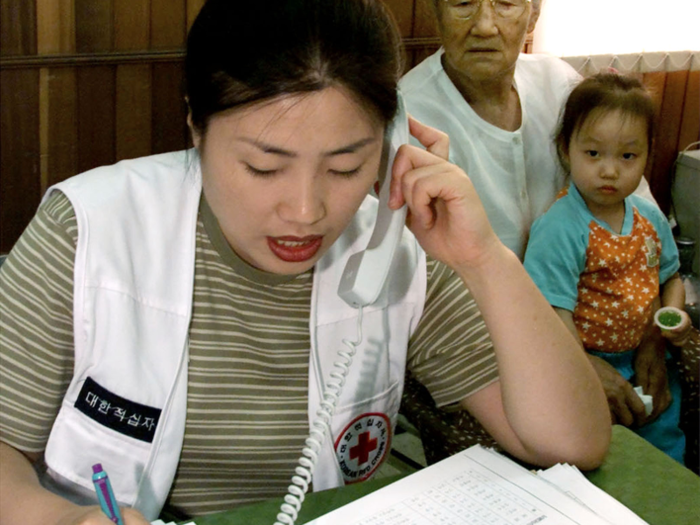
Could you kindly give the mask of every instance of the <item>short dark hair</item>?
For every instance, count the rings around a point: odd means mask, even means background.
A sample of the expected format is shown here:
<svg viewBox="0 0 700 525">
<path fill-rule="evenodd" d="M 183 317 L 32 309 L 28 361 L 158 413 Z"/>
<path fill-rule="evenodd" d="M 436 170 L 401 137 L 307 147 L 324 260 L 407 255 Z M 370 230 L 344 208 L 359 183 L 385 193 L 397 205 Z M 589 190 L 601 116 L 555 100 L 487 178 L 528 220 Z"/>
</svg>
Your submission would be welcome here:
<svg viewBox="0 0 700 525">
<path fill-rule="evenodd" d="M 384 122 L 392 120 L 397 108 L 397 85 L 402 69 L 401 39 L 392 16 L 380 0 L 269 0 L 265 2 L 226 0 L 207 0 L 188 34 L 185 67 L 186 89 L 192 124 L 196 131 L 204 133 L 212 116 L 233 108 L 245 106 L 280 96 L 318 91 L 331 86 L 344 87 L 368 110 Z"/>
<path fill-rule="evenodd" d="M 650 151 L 653 141 L 656 115 L 655 106 L 650 95 L 637 78 L 616 73 L 599 73 L 584 79 L 573 89 L 563 109 L 558 128 L 555 137 L 555 141 L 560 161 L 564 167 L 569 169 L 565 159 L 572 136 L 576 133 L 592 113 L 601 110 L 608 112 L 618 110 L 626 114 L 643 118 L 647 125 L 647 144 Z"/>
</svg>

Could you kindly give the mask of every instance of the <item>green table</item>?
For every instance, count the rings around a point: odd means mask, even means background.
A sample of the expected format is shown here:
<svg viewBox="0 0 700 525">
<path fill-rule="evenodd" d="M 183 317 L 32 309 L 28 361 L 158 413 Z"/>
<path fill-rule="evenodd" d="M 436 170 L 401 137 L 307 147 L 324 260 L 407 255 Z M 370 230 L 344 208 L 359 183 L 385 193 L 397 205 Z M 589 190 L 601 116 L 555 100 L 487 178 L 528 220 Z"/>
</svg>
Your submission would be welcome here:
<svg viewBox="0 0 700 525">
<path fill-rule="evenodd" d="M 667 456 L 625 427 L 615 426 L 610 451 L 603 465 L 594 471 L 586 472 L 586 477 L 593 483 L 623 503 L 651 525 L 700 525 L 700 478 Z M 384 486 L 400 477 L 375 480 L 307 495 L 306 500 L 296 523 L 301 525 Z M 273 524 L 282 499 L 277 499 L 195 519 L 198 525 L 224 525 Z"/>
<path fill-rule="evenodd" d="M 601 467 L 593 471 L 585 473 L 589 480 L 632 510 L 651 525 L 700 525 L 700 477 L 681 465 L 625 427 L 615 425 L 613 429 L 613 437 L 609 454 Z"/>
</svg>

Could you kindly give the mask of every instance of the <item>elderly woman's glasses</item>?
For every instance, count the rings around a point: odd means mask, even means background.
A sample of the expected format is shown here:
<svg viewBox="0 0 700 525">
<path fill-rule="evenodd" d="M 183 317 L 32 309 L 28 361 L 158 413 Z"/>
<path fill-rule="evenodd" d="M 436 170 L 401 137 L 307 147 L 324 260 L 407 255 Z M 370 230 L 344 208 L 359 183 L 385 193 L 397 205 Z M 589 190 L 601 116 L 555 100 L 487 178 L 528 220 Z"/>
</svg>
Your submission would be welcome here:
<svg viewBox="0 0 700 525">
<path fill-rule="evenodd" d="M 499 18 L 511 20 L 519 18 L 524 12 L 527 5 L 532 0 L 489 0 L 494 12 Z M 483 0 L 444 0 L 448 4 L 451 14 L 457 18 L 462 19 L 470 19 L 480 11 Z"/>
</svg>

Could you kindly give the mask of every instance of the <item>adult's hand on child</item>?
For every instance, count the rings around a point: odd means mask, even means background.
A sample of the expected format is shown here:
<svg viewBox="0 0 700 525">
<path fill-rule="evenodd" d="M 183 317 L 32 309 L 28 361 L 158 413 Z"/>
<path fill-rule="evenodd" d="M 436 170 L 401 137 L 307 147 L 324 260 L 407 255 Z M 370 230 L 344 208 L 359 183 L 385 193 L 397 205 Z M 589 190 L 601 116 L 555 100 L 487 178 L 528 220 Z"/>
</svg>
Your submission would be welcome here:
<svg viewBox="0 0 700 525">
<path fill-rule="evenodd" d="M 652 396 L 653 410 L 647 419 L 647 422 L 654 420 L 667 409 L 672 400 L 668 379 L 666 363 L 666 344 L 658 329 L 651 329 L 645 336 L 636 351 L 634 364 L 635 374 L 635 383 L 642 388 L 645 394 Z"/>
<path fill-rule="evenodd" d="M 620 424 L 627 427 L 643 425 L 646 421 L 646 416 L 644 404 L 634 390 L 633 385 L 628 381 L 611 365 L 601 358 L 588 354 L 589 359 L 601 382 L 607 398 L 613 424 Z"/>
</svg>

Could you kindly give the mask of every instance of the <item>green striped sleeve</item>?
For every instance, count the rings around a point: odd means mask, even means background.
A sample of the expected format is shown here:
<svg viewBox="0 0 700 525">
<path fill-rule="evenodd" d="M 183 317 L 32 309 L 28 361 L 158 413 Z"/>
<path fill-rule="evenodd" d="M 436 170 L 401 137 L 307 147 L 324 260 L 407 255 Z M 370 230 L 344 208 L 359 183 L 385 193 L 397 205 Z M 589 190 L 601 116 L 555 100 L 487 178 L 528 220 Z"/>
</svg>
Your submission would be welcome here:
<svg viewBox="0 0 700 525">
<path fill-rule="evenodd" d="M 423 315 L 409 344 L 408 367 L 416 378 L 427 387 L 438 406 L 446 406 L 460 401 L 496 380 L 498 372 L 491 339 L 478 307 L 463 281 L 447 266 L 437 261 L 428 259 L 428 285 Z"/>
<path fill-rule="evenodd" d="M 73 366 L 73 324 L 72 320 L 73 266 L 77 236 L 77 225 L 70 201 L 62 194 L 56 193 L 39 210 L 0 269 L 0 398 L 0 440 L 26 452 L 40 452 L 44 450 L 53 423 L 71 378 Z"/>
</svg>

